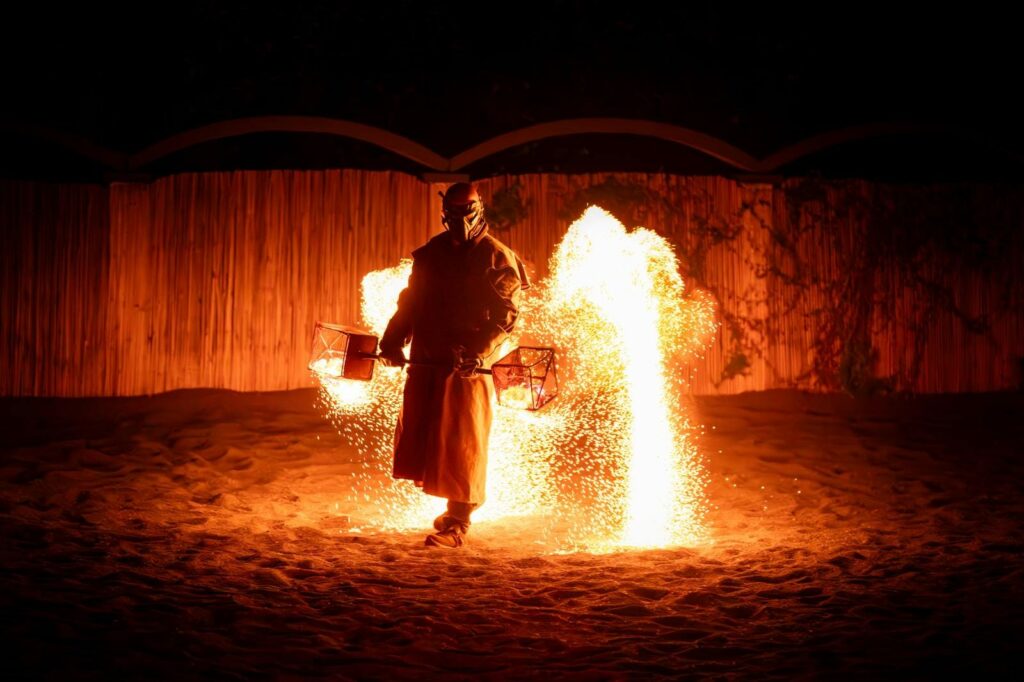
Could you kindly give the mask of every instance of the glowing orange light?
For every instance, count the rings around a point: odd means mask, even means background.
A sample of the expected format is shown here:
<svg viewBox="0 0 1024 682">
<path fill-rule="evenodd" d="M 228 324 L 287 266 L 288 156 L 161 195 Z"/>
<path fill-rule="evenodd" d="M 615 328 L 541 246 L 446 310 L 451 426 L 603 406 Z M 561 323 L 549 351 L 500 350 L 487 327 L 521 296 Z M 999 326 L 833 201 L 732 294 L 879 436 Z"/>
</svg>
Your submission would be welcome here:
<svg viewBox="0 0 1024 682">
<path fill-rule="evenodd" d="M 543 512 L 548 519 L 546 527 L 562 547 L 596 550 L 695 543 L 702 540 L 705 478 L 682 401 L 685 384 L 682 362 L 700 352 L 717 330 L 712 300 L 699 292 L 687 295 L 671 245 L 653 231 L 639 228 L 630 233 L 609 213 L 592 206 L 569 229 L 550 261 L 551 274 L 522 301 L 519 329 L 500 354 L 516 346 L 524 332 L 545 345 L 556 346 L 563 385 L 558 398 L 542 411 L 530 412 L 497 406 L 490 444 L 487 503 L 474 516 L 474 521 Z M 391 439 L 400 404 L 403 376 L 398 370 L 379 371 L 369 383 L 342 381 L 320 375 L 321 396 L 339 430 L 363 452 L 367 465 L 355 489 L 381 511 L 375 522 L 386 528 L 425 527 L 444 502 L 423 495 L 409 483 L 390 480 Z M 363 324 L 379 335 L 395 308 L 396 297 L 408 279 L 411 263 L 404 260 L 399 266 L 368 274 L 363 282 Z M 529 385 L 506 387 L 503 404 L 526 406 L 536 399 Z M 362 393 L 349 386 L 362 383 Z"/>
</svg>

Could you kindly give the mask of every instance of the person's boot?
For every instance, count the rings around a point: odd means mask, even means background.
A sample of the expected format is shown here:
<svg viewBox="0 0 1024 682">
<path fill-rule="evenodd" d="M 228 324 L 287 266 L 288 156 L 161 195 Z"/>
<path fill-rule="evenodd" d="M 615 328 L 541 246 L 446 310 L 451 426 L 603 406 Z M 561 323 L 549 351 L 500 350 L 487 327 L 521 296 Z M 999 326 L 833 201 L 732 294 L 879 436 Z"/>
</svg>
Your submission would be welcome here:
<svg viewBox="0 0 1024 682">
<path fill-rule="evenodd" d="M 446 511 L 434 519 L 433 526 L 438 532 L 443 531 L 449 527 L 452 523 L 462 523 L 467 526 L 471 525 L 470 516 L 473 511 L 481 505 L 478 503 L 468 503 L 449 500 Z"/>
<path fill-rule="evenodd" d="M 465 538 L 469 526 L 451 517 L 444 517 L 452 522 L 445 528 L 426 537 L 425 542 L 426 546 L 434 546 L 448 548 L 460 548 L 465 542 Z"/>
<path fill-rule="evenodd" d="M 459 522 L 458 520 L 451 516 L 446 512 L 438 516 L 433 523 L 433 527 L 438 531 L 444 531 L 453 523 Z"/>
</svg>

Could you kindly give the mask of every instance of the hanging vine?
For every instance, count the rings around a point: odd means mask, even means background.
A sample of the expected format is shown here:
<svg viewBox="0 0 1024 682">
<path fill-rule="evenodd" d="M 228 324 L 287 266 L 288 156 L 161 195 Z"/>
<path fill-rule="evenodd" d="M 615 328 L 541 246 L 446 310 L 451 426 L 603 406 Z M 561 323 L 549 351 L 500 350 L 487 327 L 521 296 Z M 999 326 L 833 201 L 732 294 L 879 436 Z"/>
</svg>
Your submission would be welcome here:
<svg viewBox="0 0 1024 682">
<path fill-rule="evenodd" d="M 530 207 L 529 200 L 523 197 L 523 187 L 519 182 L 495 191 L 487 205 L 486 214 L 490 228 L 500 231 L 507 231 L 523 220 L 527 216 Z"/>
<path fill-rule="evenodd" d="M 569 222 L 590 204 L 598 204 L 629 224 L 654 224 L 668 232 L 687 235 L 676 244 L 685 276 L 696 286 L 714 296 L 721 318 L 725 357 L 714 386 L 749 373 L 756 357 L 773 376 L 771 384 L 828 391 L 842 391 L 858 396 L 910 391 L 919 386 L 925 353 L 938 321 L 947 316 L 998 351 L 1000 342 L 992 328 L 992 320 L 1013 313 L 1013 276 L 1014 231 L 1020 224 L 1019 188 L 968 185 L 891 185 L 852 180 L 792 179 L 775 188 L 770 199 L 762 197 L 741 201 L 739 208 L 719 206 L 695 183 L 686 186 L 686 197 L 670 196 L 642 181 L 613 176 L 570 192 L 562 199 L 559 217 Z M 807 363 L 803 370 L 784 374 L 770 363 L 765 350 L 774 344 L 786 343 L 786 326 L 800 310 L 813 334 Z M 771 300 L 758 293 L 735 291 L 708 272 L 708 253 L 727 248 L 763 282 Z M 996 282 L 997 300 L 991 309 L 972 314 L 961 301 L 962 272 L 984 272 Z M 911 345 L 889 375 L 879 372 L 880 349 L 872 341 L 898 331 Z M 750 310 L 770 310 L 764 315 L 750 314 Z"/>
</svg>

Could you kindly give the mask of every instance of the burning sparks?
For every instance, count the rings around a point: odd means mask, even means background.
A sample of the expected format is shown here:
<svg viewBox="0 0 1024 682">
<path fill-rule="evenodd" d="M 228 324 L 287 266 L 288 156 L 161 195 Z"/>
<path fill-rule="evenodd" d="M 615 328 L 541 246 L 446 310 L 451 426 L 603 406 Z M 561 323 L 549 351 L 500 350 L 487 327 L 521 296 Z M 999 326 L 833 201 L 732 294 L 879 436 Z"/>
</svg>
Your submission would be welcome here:
<svg viewBox="0 0 1024 682">
<path fill-rule="evenodd" d="M 522 386 L 512 386 L 504 390 L 503 401 L 506 406 L 521 409 L 526 409 L 533 405 L 533 396 L 529 388 Z"/>
<path fill-rule="evenodd" d="M 357 451 L 360 465 L 346 503 L 357 508 L 370 506 L 372 520 L 383 528 L 398 529 L 422 525 L 422 519 L 443 509 L 443 502 L 425 496 L 407 481 L 396 481 L 390 478 L 393 436 L 401 404 L 404 375 L 399 368 L 384 367 L 378 363 L 370 382 L 341 379 L 326 373 L 316 373 L 320 386 L 319 399 L 338 431 Z M 411 271 L 412 261 L 404 258 L 397 266 L 369 273 L 363 278 L 361 308 L 363 325 L 380 338 L 395 309 L 398 296 L 406 284 Z"/>
<path fill-rule="evenodd" d="M 509 349 L 521 338 L 556 347 L 562 388 L 559 398 L 537 413 L 497 406 L 491 435 L 487 501 L 473 520 L 544 513 L 546 531 L 560 547 L 596 551 L 625 547 L 647 547 L 697 543 L 703 536 L 705 477 L 682 400 L 686 385 L 685 362 L 701 350 L 717 331 L 712 301 L 699 292 L 687 296 L 672 247 L 656 233 L 641 227 L 630 233 L 606 211 L 592 206 L 569 229 L 550 262 L 551 277 L 534 287 L 522 302 L 520 322 Z M 321 397 L 340 432 L 359 450 L 363 465 L 356 488 L 363 501 L 378 507 L 377 523 L 385 527 L 425 527 L 444 502 L 424 495 L 409 483 L 390 480 L 391 440 L 401 401 L 403 375 L 397 370 L 379 367 L 371 383 L 339 380 L 320 375 Z M 404 260 L 399 266 L 368 274 L 363 283 L 363 323 L 379 335 L 393 312 L 398 294 L 407 281 L 412 262 Z M 523 403 L 532 399 L 524 390 Z"/>
<path fill-rule="evenodd" d="M 397 266 L 371 272 L 364 276 L 362 283 L 361 313 L 364 325 L 380 337 L 383 333 L 391 317 L 396 312 L 398 295 L 405 288 L 412 269 L 412 259 L 402 259 Z"/>
</svg>

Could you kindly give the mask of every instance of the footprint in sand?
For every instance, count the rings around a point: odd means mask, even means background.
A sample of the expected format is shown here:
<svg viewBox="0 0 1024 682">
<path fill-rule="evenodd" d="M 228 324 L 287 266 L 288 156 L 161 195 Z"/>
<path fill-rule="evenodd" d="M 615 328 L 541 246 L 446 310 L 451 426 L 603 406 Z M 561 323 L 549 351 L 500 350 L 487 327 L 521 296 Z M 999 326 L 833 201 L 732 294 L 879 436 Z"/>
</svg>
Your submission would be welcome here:
<svg viewBox="0 0 1024 682">
<path fill-rule="evenodd" d="M 116 459 L 96 450 L 90 449 L 81 449 L 76 451 L 72 454 L 71 459 L 83 467 L 94 471 L 113 472 L 122 469 L 124 465 Z"/>
</svg>

